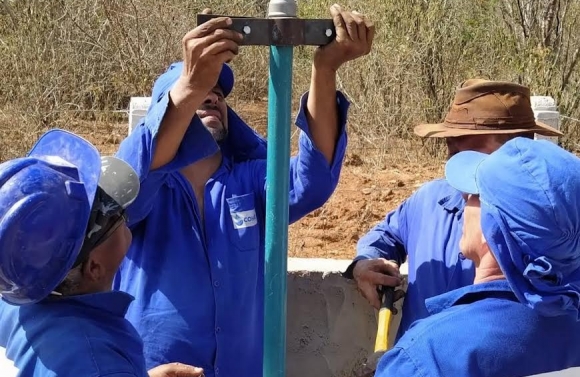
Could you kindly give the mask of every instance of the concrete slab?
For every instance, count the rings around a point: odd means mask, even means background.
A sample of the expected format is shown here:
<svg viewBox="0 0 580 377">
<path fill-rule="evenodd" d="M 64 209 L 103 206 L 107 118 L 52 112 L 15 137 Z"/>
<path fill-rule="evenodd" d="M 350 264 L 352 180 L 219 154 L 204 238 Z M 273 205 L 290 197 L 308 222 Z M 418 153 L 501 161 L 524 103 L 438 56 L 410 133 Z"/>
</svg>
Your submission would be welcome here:
<svg viewBox="0 0 580 377">
<path fill-rule="evenodd" d="M 317 271 L 329 273 L 330 272 L 338 272 L 345 271 L 352 261 L 353 260 L 337 259 L 311 258 L 288 258 L 288 263 L 287 268 L 288 272 L 301 271 Z M 406 263 L 400 266 L 400 270 L 403 275 L 407 277 L 408 271 L 408 266 Z"/>
<path fill-rule="evenodd" d="M 288 263 L 287 359 L 287 377 L 295 377 L 309 375 L 321 377 L 335 377 L 352 376 L 354 371 L 358 371 L 369 354 L 373 352 L 377 322 L 377 313 L 358 292 L 354 283 L 343 278 L 341 274 L 351 262 L 350 260 L 337 260 L 289 258 Z M 393 321 L 390 342 L 392 344 L 400 318 L 396 315 Z M 406 275 L 406 265 L 400 270 Z M 395 305 L 400 309 L 402 302 Z"/>
</svg>

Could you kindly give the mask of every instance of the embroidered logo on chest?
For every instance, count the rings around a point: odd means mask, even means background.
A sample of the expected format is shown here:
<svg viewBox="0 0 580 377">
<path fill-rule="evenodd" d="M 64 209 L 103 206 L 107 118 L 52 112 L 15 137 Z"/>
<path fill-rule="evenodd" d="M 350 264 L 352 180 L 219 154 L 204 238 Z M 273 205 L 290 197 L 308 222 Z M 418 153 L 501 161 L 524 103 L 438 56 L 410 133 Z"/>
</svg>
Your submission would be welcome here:
<svg viewBox="0 0 580 377">
<path fill-rule="evenodd" d="M 230 212 L 233 222 L 235 229 L 241 229 L 251 227 L 257 225 L 257 219 L 255 209 L 251 209 L 253 210 L 234 212 Z"/>
</svg>

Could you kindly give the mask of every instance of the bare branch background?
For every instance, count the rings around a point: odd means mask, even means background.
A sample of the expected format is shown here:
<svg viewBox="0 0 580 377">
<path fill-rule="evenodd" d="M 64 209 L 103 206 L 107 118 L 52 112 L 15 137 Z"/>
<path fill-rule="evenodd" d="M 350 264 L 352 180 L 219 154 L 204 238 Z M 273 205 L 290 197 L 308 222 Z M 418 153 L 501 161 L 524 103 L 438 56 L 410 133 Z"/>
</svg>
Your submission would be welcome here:
<svg viewBox="0 0 580 377">
<path fill-rule="evenodd" d="M 580 151 L 580 76 L 578 67 L 580 40 L 577 32 L 580 13 L 580 0 L 347 0 L 341 5 L 367 14 L 376 23 L 377 31 L 372 54 L 346 65 L 339 72 L 339 85 L 351 101 L 349 120 L 349 144 L 339 186 L 327 204 L 290 227 L 289 252 L 291 256 L 350 258 L 361 235 L 425 181 L 442 175 L 443 148 L 437 142 L 420 140 L 411 133 L 417 123 L 442 121 L 456 86 L 466 79 L 477 77 L 518 82 L 529 86 L 534 95 L 550 95 L 556 98 L 562 117 L 562 145 L 576 152 Z M 69 129 L 90 139 L 105 153 L 112 153 L 127 133 L 127 109 L 131 96 L 149 96 L 154 79 L 172 62 L 180 59 L 182 35 L 195 26 L 196 14 L 208 6 L 217 14 L 265 17 L 268 0 L 164 0 L 0 0 L 0 161 L 23 155 L 42 132 L 54 126 Z M 263 47 L 244 47 L 233 63 L 237 81 L 229 103 L 253 126 L 265 134 L 267 117 L 268 49 Z M 303 90 L 307 90 L 310 76 L 312 47 L 297 47 L 294 54 L 294 109 Z M 331 3 L 318 0 L 298 0 L 300 16 L 311 18 L 328 17 Z M 296 145 L 297 131 L 293 128 L 293 149 Z"/>
</svg>

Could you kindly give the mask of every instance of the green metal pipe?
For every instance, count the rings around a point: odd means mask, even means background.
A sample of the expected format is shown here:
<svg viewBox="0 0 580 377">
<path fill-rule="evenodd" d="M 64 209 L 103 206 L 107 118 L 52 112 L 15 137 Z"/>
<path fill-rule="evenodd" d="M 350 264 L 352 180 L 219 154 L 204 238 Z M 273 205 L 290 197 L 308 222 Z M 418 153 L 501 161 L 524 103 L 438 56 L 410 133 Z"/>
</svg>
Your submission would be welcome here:
<svg viewBox="0 0 580 377">
<path fill-rule="evenodd" d="M 264 336 L 264 350 L 263 377 L 285 377 L 286 361 L 286 318 L 287 296 L 287 259 L 289 214 L 288 210 L 289 190 L 290 131 L 291 119 L 292 79 L 293 46 L 270 46 L 270 56 L 268 106 L 268 133 L 266 195 L 265 259 Z"/>
</svg>

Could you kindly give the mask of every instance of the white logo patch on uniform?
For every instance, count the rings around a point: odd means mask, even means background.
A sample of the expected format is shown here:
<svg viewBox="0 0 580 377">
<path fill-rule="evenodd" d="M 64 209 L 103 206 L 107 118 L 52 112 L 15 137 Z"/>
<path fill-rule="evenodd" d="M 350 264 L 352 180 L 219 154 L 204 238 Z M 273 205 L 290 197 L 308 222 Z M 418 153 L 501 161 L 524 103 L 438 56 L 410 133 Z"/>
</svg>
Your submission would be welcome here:
<svg viewBox="0 0 580 377">
<path fill-rule="evenodd" d="M 251 209 L 253 210 L 234 212 L 230 212 L 233 222 L 235 229 L 241 229 L 251 227 L 257 225 L 257 218 L 256 214 L 255 209 Z"/>
</svg>

